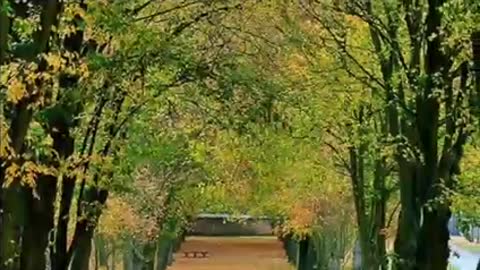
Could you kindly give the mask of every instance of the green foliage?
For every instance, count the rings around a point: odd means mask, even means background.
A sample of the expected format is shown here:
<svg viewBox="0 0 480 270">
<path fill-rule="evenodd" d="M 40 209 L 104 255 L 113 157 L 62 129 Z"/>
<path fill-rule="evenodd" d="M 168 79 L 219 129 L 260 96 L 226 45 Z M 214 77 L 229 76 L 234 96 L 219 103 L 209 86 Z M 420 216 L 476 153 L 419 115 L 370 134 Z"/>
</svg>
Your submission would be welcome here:
<svg viewBox="0 0 480 270">
<path fill-rule="evenodd" d="M 459 228 L 461 231 L 468 232 L 472 226 L 480 226 L 480 197 L 475 195 L 480 187 L 479 177 L 479 152 L 477 146 L 472 146 L 467 149 L 462 166 L 463 172 L 458 181 L 458 187 L 452 195 L 452 209 L 456 216 L 459 222 Z"/>
</svg>

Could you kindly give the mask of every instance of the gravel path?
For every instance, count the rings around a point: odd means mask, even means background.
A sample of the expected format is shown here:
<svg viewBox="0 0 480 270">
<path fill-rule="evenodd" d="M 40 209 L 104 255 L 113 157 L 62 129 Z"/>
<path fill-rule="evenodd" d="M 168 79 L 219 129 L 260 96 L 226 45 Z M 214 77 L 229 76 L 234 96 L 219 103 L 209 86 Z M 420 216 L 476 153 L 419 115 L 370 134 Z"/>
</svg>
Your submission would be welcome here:
<svg viewBox="0 0 480 270">
<path fill-rule="evenodd" d="M 452 252 L 450 259 L 451 264 L 458 270 L 473 270 L 475 269 L 480 258 L 480 245 L 468 242 L 467 240 L 462 237 L 452 237 L 450 244 L 450 248 Z"/>
<path fill-rule="evenodd" d="M 175 261 L 172 266 L 167 270 L 292 270 L 285 257 L 285 253 L 280 242 L 274 237 L 190 237 L 183 244 L 179 252 L 175 256 Z M 184 253 L 182 253 L 188 251 L 208 251 L 208 258 L 184 258 Z"/>
</svg>

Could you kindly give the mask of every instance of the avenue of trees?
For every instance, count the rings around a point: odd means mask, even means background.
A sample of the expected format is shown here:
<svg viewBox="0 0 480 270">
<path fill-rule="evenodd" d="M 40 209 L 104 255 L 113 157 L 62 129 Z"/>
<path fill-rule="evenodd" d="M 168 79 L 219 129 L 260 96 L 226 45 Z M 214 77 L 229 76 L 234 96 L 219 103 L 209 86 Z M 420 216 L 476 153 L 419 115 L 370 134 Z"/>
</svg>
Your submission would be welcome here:
<svg viewBox="0 0 480 270">
<path fill-rule="evenodd" d="M 480 43 L 480 0 L 28 0 L 0 0 L 0 270 L 52 270 L 125 269 L 164 270 L 190 222 L 200 212 L 265 215 L 279 221 L 276 230 L 280 238 L 308 243 L 316 261 L 298 266 L 304 269 L 350 269 L 357 259 L 362 270 L 447 270 L 450 253 L 448 223 L 453 214 L 459 219 L 460 229 L 480 225 Z M 360 258 L 353 257 L 355 243 L 360 248 Z"/>
</svg>

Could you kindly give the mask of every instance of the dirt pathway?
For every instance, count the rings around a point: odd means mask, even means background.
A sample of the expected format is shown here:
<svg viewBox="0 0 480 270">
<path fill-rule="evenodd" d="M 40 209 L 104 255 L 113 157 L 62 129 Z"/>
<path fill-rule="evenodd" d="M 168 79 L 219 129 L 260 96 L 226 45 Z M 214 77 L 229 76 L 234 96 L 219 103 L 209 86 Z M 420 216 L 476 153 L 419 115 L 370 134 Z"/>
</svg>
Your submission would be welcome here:
<svg viewBox="0 0 480 270">
<path fill-rule="evenodd" d="M 480 244 L 476 243 L 472 243 L 462 237 L 451 237 L 450 244 L 450 248 L 452 252 L 450 258 L 450 263 L 456 267 L 455 269 L 464 270 L 475 269 L 480 259 Z"/>
<path fill-rule="evenodd" d="M 280 242 L 274 237 L 190 237 L 183 244 L 180 251 L 175 256 L 175 261 L 172 266 L 167 270 L 292 270 L 286 260 L 285 253 Z M 187 251 L 208 251 L 208 258 L 185 258 L 183 253 Z"/>
</svg>

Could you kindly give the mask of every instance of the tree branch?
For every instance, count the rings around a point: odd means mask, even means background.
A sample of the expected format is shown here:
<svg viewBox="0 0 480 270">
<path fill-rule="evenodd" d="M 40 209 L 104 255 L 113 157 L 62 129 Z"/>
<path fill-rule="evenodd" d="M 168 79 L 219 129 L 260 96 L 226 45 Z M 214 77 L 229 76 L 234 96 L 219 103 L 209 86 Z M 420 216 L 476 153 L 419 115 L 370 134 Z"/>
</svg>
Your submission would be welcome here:
<svg viewBox="0 0 480 270">
<path fill-rule="evenodd" d="M 7 55 L 8 35 L 10 25 L 10 21 L 8 17 L 8 12 L 7 8 L 8 0 L 0 0 L 0 65 L 2 65 L 5 60 Z"/>
<path fill-rule="evenodd" d="M 399 208 L 401 204 L 401 202 L 398 202 L 394 208 L 390 215 L 387 224 L 386 222 L 387 226 L 387 228 L 391 226 L 391 224 L 393 221 L 395 215 Z"/>
<path fill-rule="evenodd" d="M 330 148 L 335 154 L 338 159 L 340 160 L 342 167 L 348 171 L 350 174 L 351 172 L 351 167 L 349 163 L 347 161 L 342 155 L 338 149 L 330 143 L 328 142 L 324 142 L 324 144 Z"/>
<path fill-rule="evenodd" d="M 176 10 L 177 10 L 191 6 L 192 6 L 201 2 L 197 0 L 181 4 L 178 5 L 167 9 L 156 12 L 152 14 L 137 18 L 134 19 L 134 22 L 137 22 L 145 20 L 153 19 L 159 16 L 167 14 Z M 139 7 L 133 11 L 136 15 L 141 10 L 151 4 L 151 3 L 156 0 L 151 0 Z"/>
<path fill-rule="evenodd" d="M 59 10 L 57 0 L 47 0 L 43 7 L 41 17 L 41 25 L 40 29 L 37 33 L 35 40 L 36 47 L 35 55 L 45 51 L 47 48 L 51 33 L 52 27 L 56 21 Z"/>
<path fill-rule="evenodd" d="M 198 22 L 204 18 L 206 18 L 215 13 L 224 11 L 228 11 L 232 9 L 236 9 L 240 8 L 243 4 L 236 4 L 238 5 L 230 6 L 226 6 L 211 10 L 200 13 L 199 15 L 195 17 L 191 20 L 186 22 L 184 22 L 177 26 L 171 33 L 170 37 L 175 37 L 181 34 L 185 29 Z"/>
</svg>

